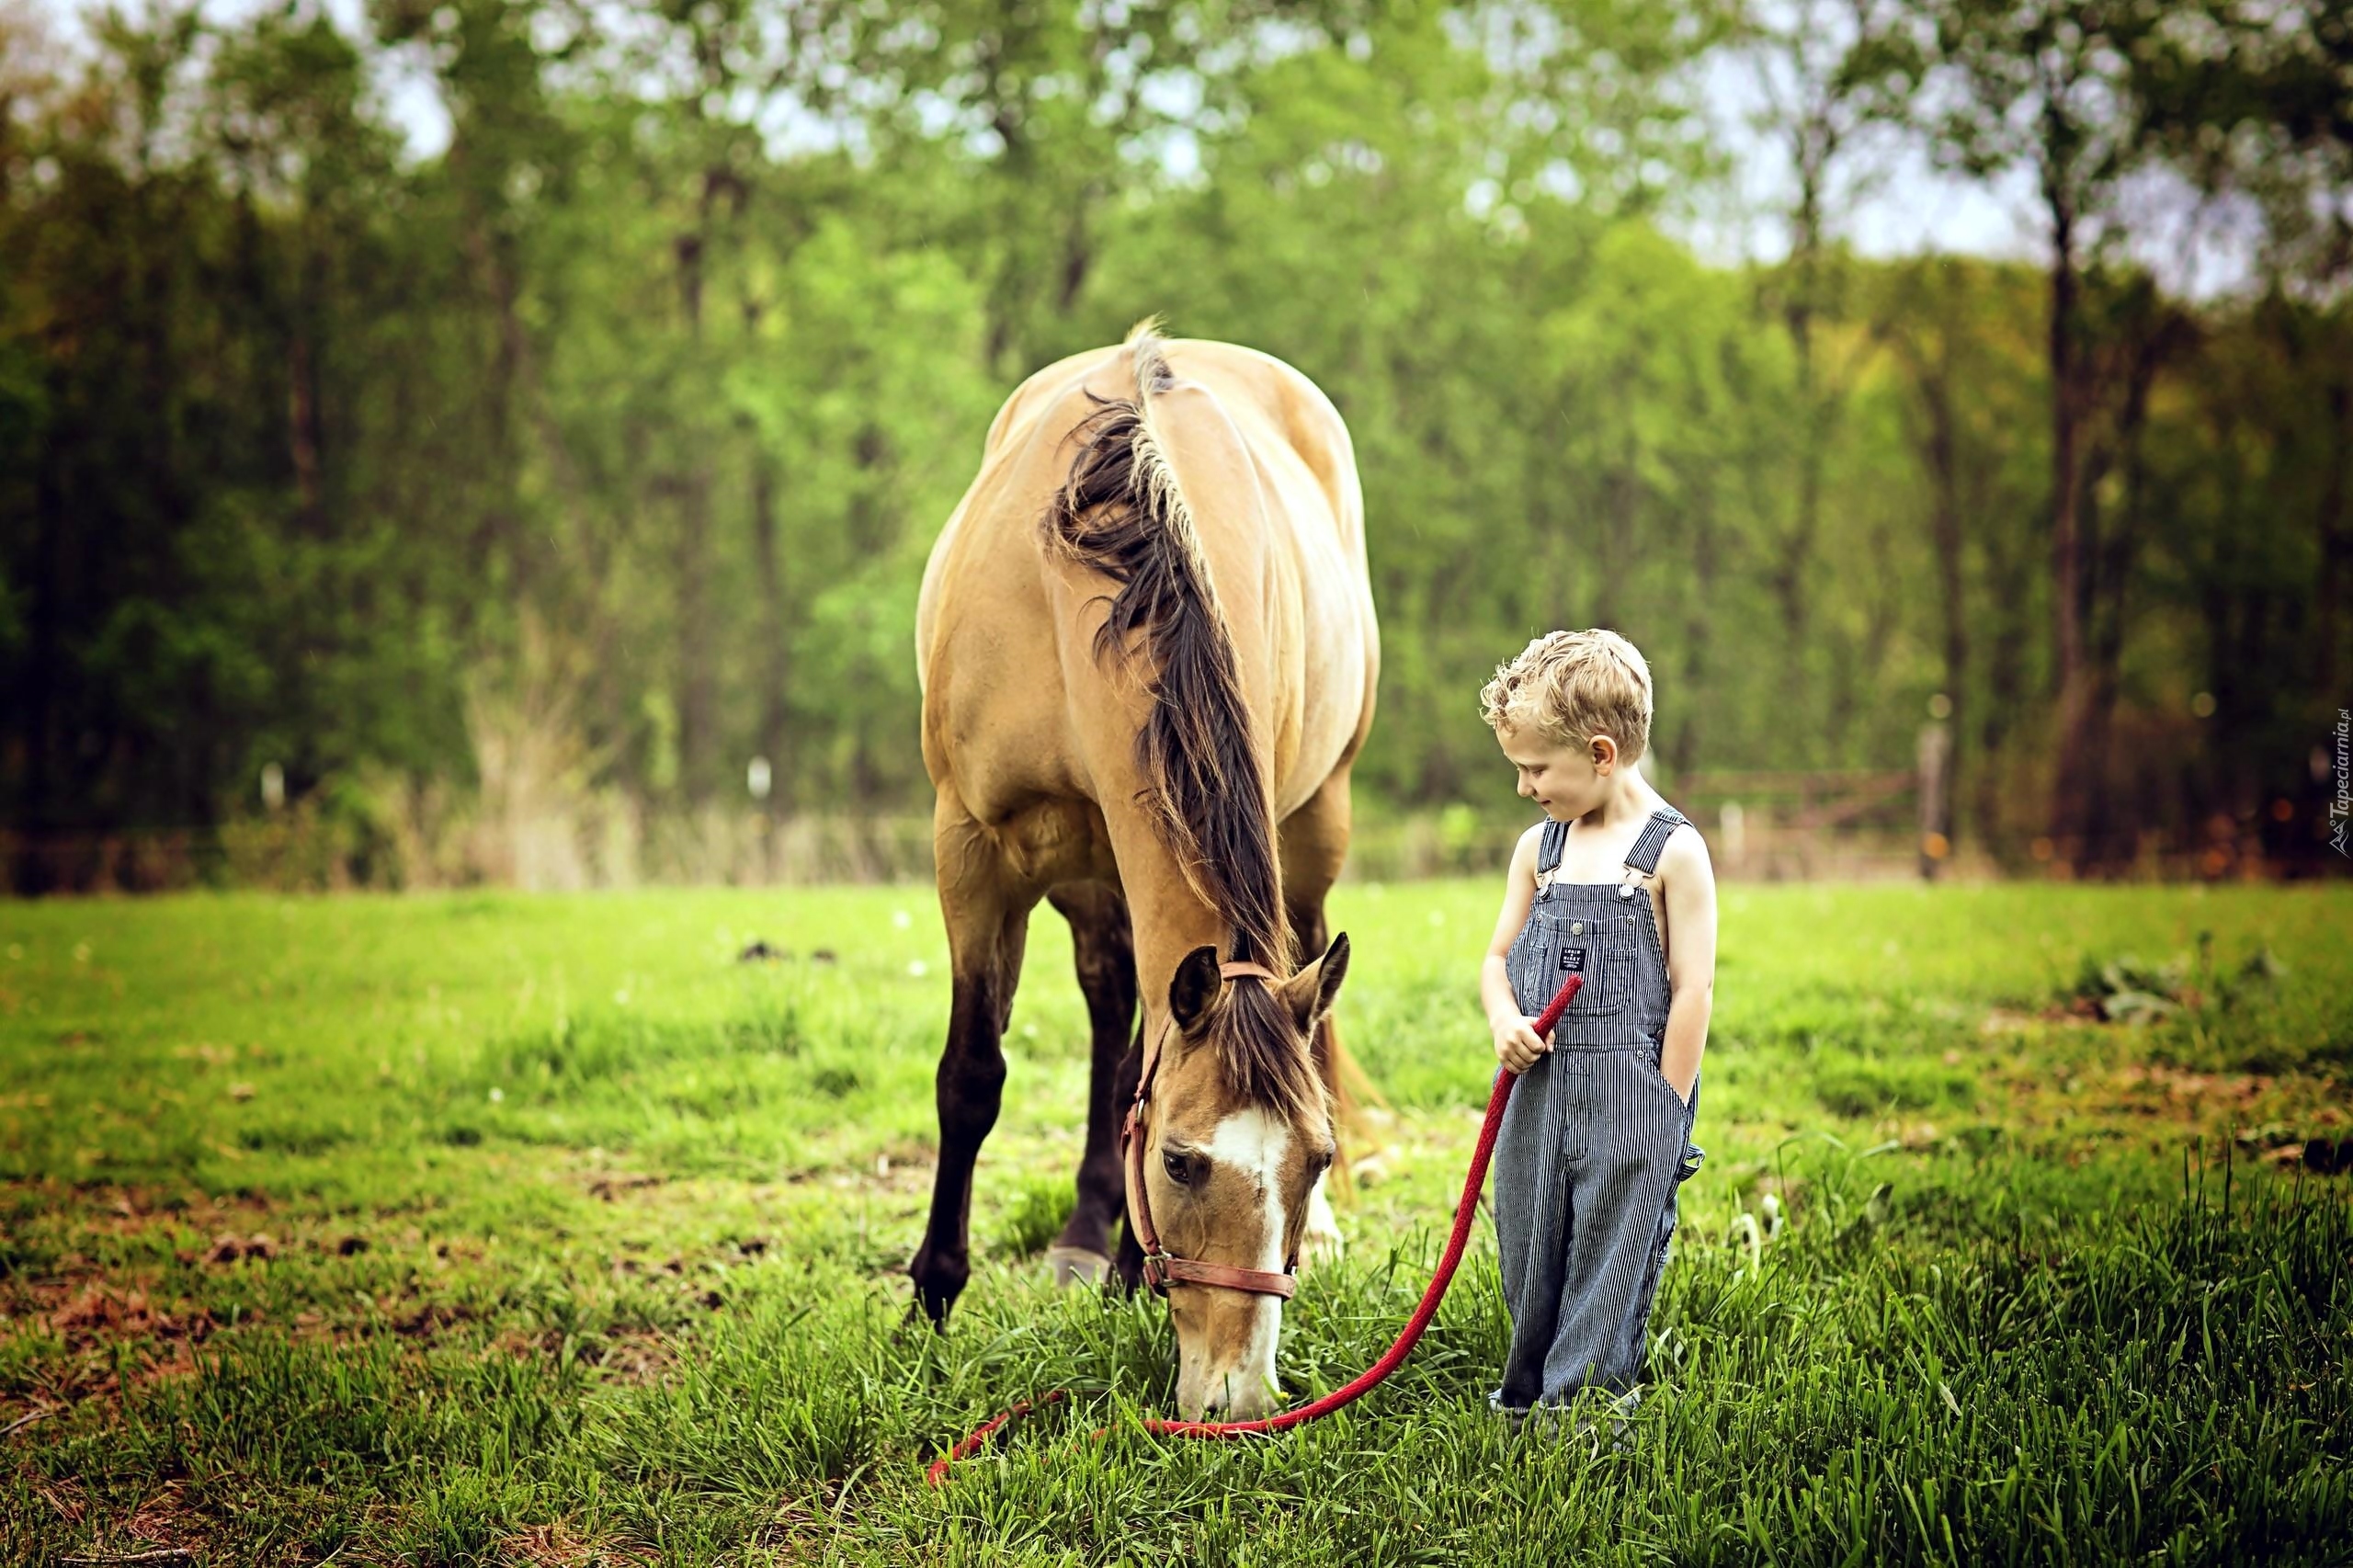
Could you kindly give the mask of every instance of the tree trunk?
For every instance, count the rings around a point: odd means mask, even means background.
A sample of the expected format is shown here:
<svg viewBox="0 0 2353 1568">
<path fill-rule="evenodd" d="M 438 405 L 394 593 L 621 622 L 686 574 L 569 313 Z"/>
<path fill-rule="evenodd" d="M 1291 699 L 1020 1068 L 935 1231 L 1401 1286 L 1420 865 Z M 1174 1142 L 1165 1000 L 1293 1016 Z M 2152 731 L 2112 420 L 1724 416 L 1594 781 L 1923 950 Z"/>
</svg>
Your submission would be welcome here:
<svg viewBox="0 0 2353 1568">
<path fill-rule="evenodd" d="M 1642 485 L 1633 448 L 1636 440 L 1630 434 L 1625 460 L 1605 477 L 1602 513 L 1602 541 L 1593 562 L 1594 590 L 1590 625 L 1612 626 L 1619 611 L 1624 584 L 1631 573 L 1636 531 L 1635 519 Z"/>
<path fill-rule="evenodd" d="M 1996 528 L 1985 535 L 1990 597 L 1998 619 L 1988 650 L 1987 695 L 1979 729 L 1979 766 L 1974 812 L 1978 833 L 1998 858 L 2007 863 L 2013 858 L 2003 801 L 2001 771 L 1993 765 L 2006 744 L 2012 719 L 2023 700 L 2025 686 L 2023 653 L 2029 631 L 2024 608 L 2028 590 L 2029 567 L 2023 550 L 2015 550 Z"/>
<path fill-rule="evenodd" d="M 2341 371 L 2329 381 L 2326 396 L 2329 423 L 2327 470 L 2315 518 L 2320 568 L 2315 618 L 2318 647 L 2315 662 L 2315 688 L 2327 701 L 2336 690 L 2343 574 L 2353 562 L 2353 533 L 2347 528 L 2348 463 L 2353 458 L 2353 386 Z"/>
<path fill-rule="evenodd" d="M 299 326 L 290 339 L 288 367 L 288 430 L 289 458 L 295 480 L 299 512 L 303 531 L 314 539 L 324 534 L 325 524 L 320 451 L 321 448 L 314 359 L 310 339 Z"/>
<path fill-rule="evenodd" d="M 2136 551 L 2143 500 L 2138 432 L 2146 400 L 2137 392 L 2121 422 L 2118 440 L 2124 453 L 2127 474 L 2124 512 L 2112 528 L 2086 530 L 2100 537 L 2089 578 L 2092 614 L 2087 617 L 2083 705 L 2076 744 L 2076 818 L 2081 846 L 2076 860 L 2079 870 L 2106 874 L 2131 858 L 2131 836 L 2117 807 L 2110 773 L 2113 717 L 2120 683 L 2120 655 L 2125 634 L 2127 585 Z"/>
<path fill-rule="evenodd" d="M 61 826 L 69 767 L 63 708 L 69 659 L 63 618 L 74 591 L 72 508 L 62 475 L 69 470 L 53 450 L 45 452 L 35 472 L 34 546 L 29 600 L 29 645 L 25 667 L 29 677 L 19 702 L 10 702 L 11 721 L 26 749 L 24 807 L 16 826 L 39 839 L 42 830 Z M 35 850 L 9 869 L 9 887 L 17 893 L 35 894 L 50 892 L 54 884 L 51 865 Z"/>
<path fill-rule="evenodd" d="M 677 603 L 679 619 L 677 707 L 680 786 L 688 801 L 699 803 L 711 798 L 718 787 L 719 754 L 717 685 L 713 662 L 712 608 L 709 598 L 710 558 L 710 490 L 707 476 L 699 472 L 686 479 L 678 492 L 679 521 Z"/>
<path fill-rule="evenodd" d="M 1074 309 L 1095 259 L 1087 231 L 1087 210 L 1097 193 L 1091 183 L 1073 204 L 1062 256 L 1056 308 L 1065 317 Z"/>
<path fill-rule="evenodd" d="M 1684 667 L 1685 691 L 1696 694 L 1709 689 L 1711 617 L 1708 608 L 1714 604 L 1718 550 L 1711 513 L 1703 506 L 1695 516 L 1692 554 L 1697 591 L 1691 595 L 1687 620 Z M 1683 714 L 1668 760 L 1678 778 L 1686 777 L 1698 767 L 1702 754 L 1701 704 L 1687 701 L 1680 706 Z"/>
<path fill-rule="evenodd" d="M 752 517 L 756 567 L 760 600 L 761 694 L 760 746 L 771 767 L 771 790 L 764 807 L 771 821 L 789 813 L 791 775 L 788 735 L 790 652 L 788 637 L 787 590 L 779 552 L 773 466 L 765 454 L 755 457 L 752 482 Z"/>
<path fill-rule="evenodd" d="M 1931 475 L 1931 532 L 1938 566 L 1942 627 L 1944 692 L 1949 705 L 1949 739 L 1944 757 L 1945 778 L 1955 782 L 1961 777 L 1966 730 L 1965 692 L 1968 681 L 1969 640 L 1957 435 L 1951 404 L 1949 366 L 1939 366 L 1932 383 L 1923 385 L 1923 400 L 1929 420 L 1923 449 Z M 1959 839 L 1958 812 L 1954 812 L 1947 830 L 1949 838 Z M 1958 800 L 1958 790 L 1948 785 L 1948 798 Z"/>
<path fill-rule="evenodd" d="M 1771 577 L 1781 617 L 1784 648 L 1783 683 L 1793 715 L 1806 711 L 1808 604 L 1806 577 L 1819 529 L 1826 426 L 1816 363 L 1814 321 L 1818 307 L 1824 219 L 1823 192 L 1828 160 L 1836 145 L 1811 114 L 1799 119 L 1792 152 L 1801 180 L 1790 264 L 1791 291 L 1784 315 L 1796 357 L 1798 415 L 1801 426 L 1795 513 L 1790 529 L 1777 540 Z"/>
<path fill-rule="evenodd" d="M 2075 215 L 2056 175 L 2045 175 L 2045 194 L 2053 225 L 2048 354 L 2052 388 L 2052 555 L 2054 598 L 2054 646 L 2058 705 L 2058 737 L 2053 793 L 2049 811 L 2049 831 L 2058 860 L 2072 870 L 2083 854 L 2086 822 L 2083 810 L 2090 716 L 2090 674 L 2085 659 L 2084 612 L 2085 573 L 2078 454 L 2079 373 L 2075 355 L 2079 283 L 2073 249 Z"/>
<path fill-rule="evenodd" d="M 2093 570 L 2087 585 L 2094 611 L 2087 631 L 2086 703 L 2081 741 L 2081 812 L 2086 869 L 2106 873 L 2128 865 L 2138 849 L 2112 795 L 2110 742 L 2120 687 L 2120 659 L 2128 628 L 2128 592 L 2146 522 L 2147 476 L 2143 439 L 2154 383 L 2181 335 L 2184 323 L 2160 303 L 2156 319 L 2147 325 L 2134 347 L 2123 405 L 2119 415 L 2113 449 L 2123 467 L 2122 513 L 2113 526 L 2086 528 Z"/>
<path fill-rule="evenodd" d="M 1939 756 L 1945 784 L 1943 833 L 1955 844 L 1961 836 L 1963 759 L 1968 735 L 1969 632 L 1960 429 L 1954 405 L 1955 343 L 1961 340 L 1967 303 L 1958 283 L 1946 283 L 1933 295 L 1926 285 L 1907 289 L 1897 311 L 1883 318 L 1876 329 L 1901 363 L 1914 392 L 1912 442 L 1928 488 L 1930 536 L 1937 570 L 1941 635 L 1945 740 Z M 1933 262 L 1911 274 L 1916 286 L 1935 266 Z"/>
<path fill-rule="evenodd" d="M 712 564 L 710 517 L 713 478 L 705 452 L 709 445 L 695 431 L 683 432 L 692 464 L 678 483 L 679 527 L 677 559 L 678 665 L 676 700 L 678 720 L 679 782 L 685 800 L 697 805 L 712 798 L 719 787 L 721 770 L 717 682 L 710 587 Z M 705 170 L 693 229 L 674 240 L 681 309 L 691 349 L 699 347 L 703 323 L 704 258 L 715 200 L 725 176 L 722 169 Z M 699 369 L 699 354 L 689 360 Z"/>
<path fill-rule="evenodd" d="M 556 492 L 570 511 L 579 512 L 586 488 L 574 461 L 565 434 L 547 406 L 538 377 L 538 365 L 521 309 L 521 283 L 483 213 L 469 203 L 460 237 L 481 289 L 491 303 L 495 325 L 488 401 L 490 451 L 494 472 L 511 478 L 521 467 L 516 415 L 518 404 L 537 435 L 549 463 Z M 510 497 L 492 503 L 477 544 L 478 571 L 485 573 L 491 562 L 504 561 L 512 575 L 505 596 L 515 605 L 529 603 L 540 575 L 530 530 L 523 526 Z"/>
</svg>

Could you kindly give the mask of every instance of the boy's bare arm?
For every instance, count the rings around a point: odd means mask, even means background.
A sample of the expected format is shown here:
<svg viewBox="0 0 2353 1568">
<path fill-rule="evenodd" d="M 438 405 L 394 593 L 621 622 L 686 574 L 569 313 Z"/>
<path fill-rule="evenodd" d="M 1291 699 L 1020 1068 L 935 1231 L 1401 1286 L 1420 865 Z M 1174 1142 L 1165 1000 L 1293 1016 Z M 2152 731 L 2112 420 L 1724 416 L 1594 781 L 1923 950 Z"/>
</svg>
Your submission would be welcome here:
<svg viewBox="0 0 2353 1568">
<path fill-rule="evenodd" d="M 1516 847 L 1506 877 L 1506 885 L 1498 920 L 1481 969 L 1480 990 L 1497 1059 L 1504 1067 L 1516 1074 L 1523 1071 L 1550 1048 L 1535 1032 L 1529 1017 L 1521 1012 L 1508 975 L 1507 960 L 1510 949 L 1525 923 L 1535 894 L 1534 868 L 1542 826 L 1540 823 L 1525 833 Z"/>
<path fill-rule="evenodd" d="M 1717 906 L 1711 863 L 1697 828 L 1671 835 L 1661 859 L 1661 888 L 1666 912 L 1669 947 L 1667 971 L 1671 1001 L 1661 1058 L 1661 1071 L 1688 1104 L 1699 1069 L 1710 1021 L 1717 937 Z"/>
</svg>

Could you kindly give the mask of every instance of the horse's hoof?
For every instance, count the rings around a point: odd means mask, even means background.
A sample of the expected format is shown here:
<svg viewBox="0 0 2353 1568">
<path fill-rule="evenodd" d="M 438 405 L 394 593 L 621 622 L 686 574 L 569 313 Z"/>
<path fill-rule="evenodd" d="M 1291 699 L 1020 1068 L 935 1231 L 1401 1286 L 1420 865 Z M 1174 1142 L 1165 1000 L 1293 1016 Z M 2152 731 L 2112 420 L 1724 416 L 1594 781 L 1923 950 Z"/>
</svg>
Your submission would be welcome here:
<svg viewBox="0 0 2353 1568">
<path fill-rule="evenodd" d="M 1086 1248 L 1057 1244 L 1047 1249 L 1046 1257 L 1051 1270 L 1053 1282 L 1058 1289 L 1078 1283 L 1100 1286 L 1111 1270 L 1111 1260 L 1103 1254 Z"/>
<path fill-rule="evenodd" d="M 892 1335 L 893 1339 L 902 1339 L 920 1327 L 927 1329 L 937 1335 L 944 1335 L 947 1331 L 947 1319 L 953 1298 L 938 1301 L 936 1304 L 926 1300 L 925 1294 L 919 1287 L 915 1291 Z"/>
<path fill-rule="evenodd" d="M 1323 1181 L 1321 1177 L 1312 1190 L 1301 1243 L 1301 1262 L 1303 1267 L 1336 1261 L 1344 1254 L 1345 1244 L 1336 1218 L 1325 1192 Z"/>
</svg>

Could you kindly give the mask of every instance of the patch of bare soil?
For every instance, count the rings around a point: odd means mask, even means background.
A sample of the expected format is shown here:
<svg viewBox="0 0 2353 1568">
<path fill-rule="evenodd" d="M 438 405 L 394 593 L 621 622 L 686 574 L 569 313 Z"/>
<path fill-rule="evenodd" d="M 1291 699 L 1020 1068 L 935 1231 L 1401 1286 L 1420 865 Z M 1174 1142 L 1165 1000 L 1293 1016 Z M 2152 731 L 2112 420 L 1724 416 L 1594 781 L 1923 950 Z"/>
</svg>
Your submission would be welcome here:
<svg viewBox="0 0 2353 1568">
<path fill-rule="evenodd" d="M 772 1521 L 758 1533 L 759 1545 L 784 1550 L 791 1560 L 814 1560 L 826 1556 L 844 1499 L 844 1487 L 838 1481 L 828 1481 L 809 1494 L 781 1498 Z"/>
<path fill-rule="evenodd" d="M 574 1346 L 574 1356 L 580 1365 L 597 1369 L 604 1380 L 639 1387 L 655 1381 L 680 1359 L 674 1338 L 654 1329 L 614 1326 L 599 1337 L 582 1340 Z M 558 1331 L 529 1332 L 512 1329 L 495 1335 L 491 1347 L 519 1360 L 553 1359 L 563 1354 L 563 1335 Z"/>
<path fill-rule="evenodd" d="M 202 1262 L 215 1266 L 232 1265 L 249 1258 L 264 1262 L 274 1261 L 278 1255 L 279 1244 L 276 1238 L 266 1233 L 256 1233 L 244 1236 L 225 1233 L 216 1236 L 210 1246 L 199 1255 L 180 1254 L 183 1262 L 191 1262 L 200 1256 Z"/>
<path fill-rule="evenodd" d="M 1928 1120 L 1900 1118 L 1884 1118 L 1872 1124 L 1872 1139 L 1877 1143 L 1891 1144 L 1906 1152 L 1930 1152 L 1945 1143 L 1950 1136 L 1949 1131 Z"/>
<path fill-rule="evenodd" d="M 69 1219 L 81 1228 L 120 1235 L 135 1234 L 158 1226 L 210 1223 L 206 1216 L 235 1210 L 267 1213 L 274 1206 L 265 1190 L 251 1187 L 214 1196 L 182 1187 L 124 1185 L 96 1181 L 67 1183 L 50 1178 L 0 1180 L 0 1194 L 29 1200 L 9 1206 L 34 1210 L 49 1220 Z"/>
<path fill-rule="evenodd" d="M 1996 1006 L 1989 1009 L 1979 1025 L 1981 1035 L 1996 1035 L 2023 1032 L 2032 1026 L 2052 1025 L 2073 1028 L 2101 1028 L 2106 1022 L 2097 1007 L 2086 999 L 2077 999 L 2075 1003 L 2048 1005 L 2039 1009 L 2029 1010 Z"/>
<path fill-rule="evenodd" d="M 168 1309 L 156 1306 L 142 1289 L 95 1281 L 47 1281 L 34 1287 L 36 1297 L 49 1296 L 53 1303 L 44 1314 L 49 1327 L 61 1337 L 68 1355 L 51 1375 L 49 1393 L 73 1404 L 121 1393 L 126 1365 L 133 1383 L 145 1384 L 194 1370 L 195 1347 L 211 1337 L 220 1326 L 206 1308 L 183 1302 Z M 137 1346 L 137 1355 L 127 1363 L 116 1354 L 117 1346 Z"/>
<path fill-rule="evenodd" d="M 458 1326 L 476 1320 L 479 1314 L 462 1303 L 430 1302 L 419 1305 L 404 1314 L 393 1316 L 392 1324 L 392 1331 L 401 1337 L 420 1340 L 432 1340 Z"/>
<path fill-rule="evenodd" d="M 529 1564 L 535 1568 L 590 1568 L 594 1565 L 643 1563 L 657 1561 L 657 1554 L 648 1549 L 621 1543 L 610 1539 L 597 1540 L 581 1536 L 568 1523 L 558 1521 L 551 1524 L 535 1525 L 509 1535 L 499 1543 L 503 1561 Z"/>
<path fill-rule="evenodd" d="M 165 1554 L 144 1559 L 156 1563 L 168 1562 L 175 1549 L 189 1562 L 202 1561 L 206 1534 L 203 1517 L 185 1503 L 183 1481 L 165 1482 L 157 1492 L 145 1498 L 120 1527 L 114 1551 L 126 1555 L 161 1551 Z"/>
<path fill-rule="evenodd" d="M 145 1338 L 202 1342 L 218 1327 L 207 1309 L 195 1307 L 175 1312 L 154 1308 L 145 1291 L 89 1282 L 49 1313 L 50 1325 L 63 1339 L 69 1350 L 94 1348 L 111 1341 Z"/>
<path fill-rule="evenodd" d="M 2353 1165 L 2339 1153 L 2346 1144 L 2337 1131 L 2352 1119 L 2345 1107 L 2329 1101 L 2327 1087 L 2304 1075 L 2239 1072 L 2206 1072 L 2152 1062 L 2128 1062 L 2113 1065 L 2062 1066 L 2047 1077 L 2031 1074 L 2009 1078 L 2020 1126 L 2067 1126 L 2077 1137 L 2145 1139 L 2152 1153 L 2168 1150 L 2190 1136 L 2228 1139 L 2242 1157 L 2284 1170 L 2301 1166 L 2322 1176 Z M 2088 1148 L 2069 1154 L 2070 1165 L 2090 1156 Z"/>
<path fill-rule="evenodd" d="M 87 1512 L 87 1500 L 80 1483 L 74 1480 L 52 1481 L 36 1479 L 30 1488 L 47 1507 L 59 1524 L 69 1528 L 81 1524 Z"/>
<path fill-rule="evenodd" d="M 614 1328 L 602 1338 L 581 1346 L 576 1353 L 583 1361 L 597 1367 L 607 1379 L 633 1386 L 650 1384 L 677 1362 L 678 1356 L 674 1339 L 652 1330 Z"/>
<path fill-rule="evenodd" d="M 2164 1114 L 2169 1110 L 2200 1111 L 2213 1106 L 2238 1108 L 2253 1103 L 2270 1092 L 2276 1081 L 2271 1075 L 2253 1074 L 2206 1074 L 2154 1063 L 2130 1063 L 2109 1074 L 2109 1081 L 2121 1090 L 2131 1108 L 2143 1114 Z"/>
</svg>

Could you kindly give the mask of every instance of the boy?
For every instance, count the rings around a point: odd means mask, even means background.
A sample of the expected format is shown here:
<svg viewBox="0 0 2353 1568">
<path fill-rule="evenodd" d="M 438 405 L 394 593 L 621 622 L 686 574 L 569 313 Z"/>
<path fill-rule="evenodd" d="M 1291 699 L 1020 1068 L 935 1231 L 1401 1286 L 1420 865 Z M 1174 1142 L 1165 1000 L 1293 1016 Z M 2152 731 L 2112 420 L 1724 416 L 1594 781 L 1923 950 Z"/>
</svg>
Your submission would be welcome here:
<svg viewBox="0 0 2353 1568">
<path fill-rule="evenodd" d="M 1607 1392 L 1621 1415 L 1639 1400 L 1650 1309 L 1677 1217 L 1676 1193 L 1704 1155 L 1689 1142 L 1711 1006 L 1717 917 L 1711 864 L 1699 834 L 1635 771 L 1648 744 L 1653 709 L 1652 680 L 1643 656 L 1620 635 L 1599 628 L 1536 639 L 1481 690 L 1483 715 L 1518 775 L 1518 793 L 1539 803 L 1545 819 L 1521 836 L 1510 865 L 1501 912 L 1481 973 L 1481 991 L 1501 1068 L 1519 1074 L 1494 1155 L 1494 1206 L 1512 1336 L 1494 1406 L 1516 1420 L 1532 1408 L 1557 1409 L 1588 1386 Z M 1548 1042 L 1536 1035 L 1532 1022 L 1572 972 L 1584 983 Z"/>
</svg>

